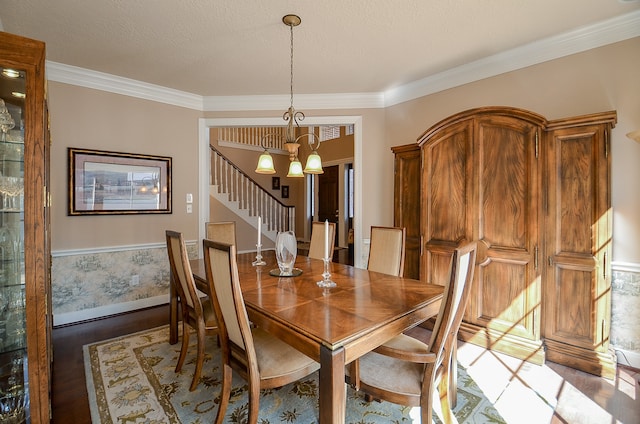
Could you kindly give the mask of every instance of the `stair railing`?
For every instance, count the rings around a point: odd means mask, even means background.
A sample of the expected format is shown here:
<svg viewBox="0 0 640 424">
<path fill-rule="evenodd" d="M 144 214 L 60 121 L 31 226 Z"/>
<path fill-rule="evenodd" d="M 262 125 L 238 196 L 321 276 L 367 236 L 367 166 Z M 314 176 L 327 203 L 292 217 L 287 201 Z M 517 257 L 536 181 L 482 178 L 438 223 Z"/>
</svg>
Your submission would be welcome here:
<svg viewBox="0 0 640 424">
<path fill-rule="evenodd" d="M 295 207 L 286 205 L 262 187 L 254 180 L 220 152 L 214 146 L 210 145 L 211 153 L 211 184 L 217 186 L 218 193 L 228 195 L 228 200 L 237 204 L 239 209 L 248 211 L 249 216 L 260 216 L 267 230 L 281 232 L 295 229 Z"/>
</svg>

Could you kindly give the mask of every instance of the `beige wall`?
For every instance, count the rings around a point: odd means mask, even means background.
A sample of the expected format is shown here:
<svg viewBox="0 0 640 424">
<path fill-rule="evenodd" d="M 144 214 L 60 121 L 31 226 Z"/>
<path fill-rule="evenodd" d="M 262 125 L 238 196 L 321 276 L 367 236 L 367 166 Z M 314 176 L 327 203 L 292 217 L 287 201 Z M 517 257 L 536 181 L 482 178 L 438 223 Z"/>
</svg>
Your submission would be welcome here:
<svg viewBox="0 0 640 424">
<path fill-rule="evenodd" d="M 396 145 L 412 143 L 425 131 L 442 119 L 458 112 L 477 107 L 502 105 L 523 108 L 539 114 L 550 120 L 612 110 L 617 110 L 618 122 L 612 133 L 613 192 L 612 197 L 614 212 L 614 261 L 640 264 L 640 144 L 628 139 L 625 134 L 640 127 L 640 37 L 533 66 L 406 102 L 386 109 L 385 139 Z"/>
<path fill-rule="evenodd" d="M 112 247 L 164 242 L 164 230 L 171 228 L 185 233 L 187 239 L 197 239 L 198 181 L 198 122 L 201 112 L 155 102 L 49 81 L 49 106 L 51 114 L 51 190 L 53 202 L 51 221 L 53 251 L 61 250 Z M 73 147 L 166 156 L 172 157 L 173 184 L 173 214 L 151 215 L 67 216 L 67 151 L 67 147 Z M 194 214 L 186 214 L 185 193 L 194 193 Z"/>
</svg>

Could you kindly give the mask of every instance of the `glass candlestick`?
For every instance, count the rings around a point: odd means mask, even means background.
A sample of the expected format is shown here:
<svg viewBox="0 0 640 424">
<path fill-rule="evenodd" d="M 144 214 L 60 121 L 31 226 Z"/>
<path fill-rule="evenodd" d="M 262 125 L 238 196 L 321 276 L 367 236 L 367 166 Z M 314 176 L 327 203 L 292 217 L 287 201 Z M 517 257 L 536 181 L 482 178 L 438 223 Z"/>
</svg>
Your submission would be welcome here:
<svg viewBox="0 0 640 424">
<path fill-rule="evenodd" d="M 257 248 L 256 260 L 252 262 L 253 267 L 254 266 L 257 266 L 266 265 L 266 263 L 263 259 L 262 255 L 261 254 L 261 244 L 257 244 L 256 246 Z"/>
<path fill-rule="evenodd" d="M 319 287 L 326 288 L 336 287 L 336 283 L 335 282 L 331 280 L 331 274 L 329 271 L 330 258 L 325 258 L 323 259 L 324 265 L 324 271 L 322 275 L 323 279 L 322 281 L 318 281 L 317 284 Z"/>
</svg>

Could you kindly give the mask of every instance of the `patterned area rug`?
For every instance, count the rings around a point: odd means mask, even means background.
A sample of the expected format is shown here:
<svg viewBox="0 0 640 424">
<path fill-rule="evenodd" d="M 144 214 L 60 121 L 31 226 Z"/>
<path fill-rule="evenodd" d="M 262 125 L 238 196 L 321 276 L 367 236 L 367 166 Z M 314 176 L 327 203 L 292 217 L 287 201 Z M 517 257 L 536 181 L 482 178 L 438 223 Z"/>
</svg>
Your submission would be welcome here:
<svg viewBox="0 0 640 424">
<path fill-rule="evenodd" d="M 181 344 L 172 345 L 168 344 L 169 332 L 167 325 L 154 329 L 84 346 L 85 370 L 93 423 L 111 424 L 120 423 L 213 423 L 217 410 L 220 383 L 219 350 L 214 338 L 208 338 L 207 355 L 200 383 L 194 392 L 188 391 L 194 366 L 195 354 L 195 344 L 190 350 L 181 373 L 175 374 L 174 369 Z M 261 393 L 259 423 L 314 423 L 318 421 L 318 376 L 316 372 L 304 380 L 278 389 L 266 390 Z M 347 394 L 346 422 L 359 424 L 372 423 L 403 423 L 419 422 L 419 408 L 404 407 L 385 402 L 365 402 L 362 395 L 349 388 Z M 504 421 L 462 367 L 459 367 L 458 394 L 458 405 L 454 412 L 460 423 L 504 423 Z M 234 375 L 232 395 L 225 419 L 229 424 L 246 422 L 247 393 L 245 381 Z M 441 421 L 433 414 L 436 424 Z"/>
</svg>

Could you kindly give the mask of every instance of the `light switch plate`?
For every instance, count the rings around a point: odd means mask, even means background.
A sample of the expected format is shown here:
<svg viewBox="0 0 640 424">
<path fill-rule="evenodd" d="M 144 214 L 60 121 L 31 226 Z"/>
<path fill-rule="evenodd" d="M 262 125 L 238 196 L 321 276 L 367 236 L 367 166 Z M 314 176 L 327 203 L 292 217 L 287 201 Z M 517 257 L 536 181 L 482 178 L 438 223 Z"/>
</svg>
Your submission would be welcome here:
<svg viewBox="0 0 640 424">
<path fill-rule="evenodd" d="M 187 204 L 193 203 L 193 197 L 192 193 L 187 193 L 186 196 L 186 203 L 189 203 Z"/>
</svg>

